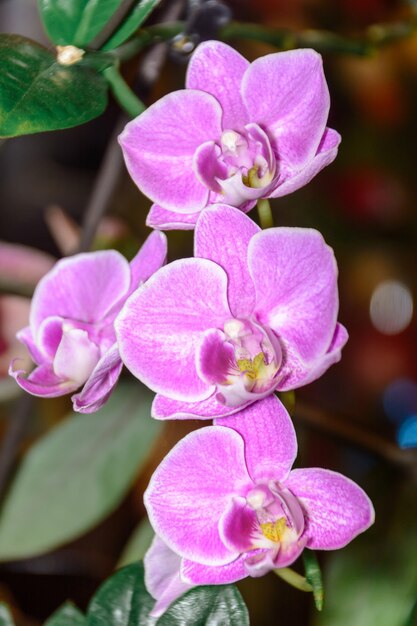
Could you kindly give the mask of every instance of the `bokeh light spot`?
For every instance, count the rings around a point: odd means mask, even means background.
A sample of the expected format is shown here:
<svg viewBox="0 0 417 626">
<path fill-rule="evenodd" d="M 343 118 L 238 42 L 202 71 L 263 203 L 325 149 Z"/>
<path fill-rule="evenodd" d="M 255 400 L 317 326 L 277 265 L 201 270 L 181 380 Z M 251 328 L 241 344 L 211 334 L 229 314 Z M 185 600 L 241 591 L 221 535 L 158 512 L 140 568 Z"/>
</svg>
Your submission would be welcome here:
<svg viewBox="0 0 417 626">
<path fill-rule="evenodd" d="M 391 280 L 381 282 L 374 291 L 371 298 L 370 307 L 370 316 L 373 326 L 380 332 L 387 335 L 394 335 L 403 331 L 410 324 L 413 314 L 413 299 L 410 290 L 402 283 L 398 281 Z"/>
</svg>

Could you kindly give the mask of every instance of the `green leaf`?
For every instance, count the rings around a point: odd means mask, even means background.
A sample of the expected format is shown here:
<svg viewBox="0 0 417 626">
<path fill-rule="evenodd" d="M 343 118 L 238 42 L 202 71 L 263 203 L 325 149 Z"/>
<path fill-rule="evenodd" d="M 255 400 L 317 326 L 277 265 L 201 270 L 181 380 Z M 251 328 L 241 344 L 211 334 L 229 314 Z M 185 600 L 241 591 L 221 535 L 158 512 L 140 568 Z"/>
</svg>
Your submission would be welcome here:
<svg viewBox="0 0 417 626">
<path fill-rule="evenodd" d="M 173 603 L 169 609 L 157 622 L 157 626 L 182 626 L 187 623 L 196 626 L 226 625 L 231 626 L 249 626 L 249 615 L 241 595 L 237 588 L 233 585 L 221 586 L 212 585 L 194 588 Z"/>
<path fill-rule="evenodd" d="M 91 601 L 87 615 L 87 626 L 108 626 L 113 623 L 119 626 L 144 626 L 150 624 L 161 626 L 182 626 L 186 625 L 199 626 L 227 625 L 232 626 L 249 626 L 249 619 L 247 609 L 237 588 L 231 585 L 223 586 L 207 586 L 194 588 L 173 603 L 167 612 L 157 620 L 148 616 L 155 602 L 146 589 L 144 583 L 144 568 L 142 563 L 135 563 L 120 570 L 103 584 Z"/>
<path fill-rule="evenodd" d="M 123 552 L 118 564 L 118 567 L 123 567 L 129 564 L 142 560 L 151 543 L 154 536 L 154 531 L 147 518 L 144 518 L 134 531 L 131 536 Z"/>
<path fill-rule="evenodd" d="M 321 571 L 319 564 L 314 551 L 307 549 L 303 551 L 303 558 L 307 582 L 312 586 L 312 588 L 315 604 L 318 611 L 322 611 L 324 599 L 324 592 Z"/>
<path fill-rule="evenodd" d="M 73 414 L 34 445 L 24 459 L 3 507 L 0 519 L 0 560 L 7 560 L 33 556 L 50 550 L 81 535 L 93 527 L 117 507 L 129 489 L 161 428 L 161 423 L 150 418 L 150 395 L 137 383 L 120 383 L 107 404 L 97 413 L 87 415 Z"/>
<path fill-rule="evenodd" d="M 49 51 L 35 42 L 17 35 L 0 35 L 0 65 L 2 69 L 0 75 L 0 136 L 9 137 L 38 132 L 73 127 L 84 123 L 98 116 L 105 110 L 107 103 L 107 83 L 101 75 L 94 70 L 79 63 L 67 67 L 56 62 L 55 56 Z"/>
<path fill-rule="evenodd" d="M 149 623 L 149 613 L 155 602 L 146 589 L 144 583 L 144 569 L 142 563 L 136 563 L 119 570 L 101 586 L 91 601 L 87 614 L 87 626 L 108 626 L 112 624 L 119 626 L 144 626 Z"/>
<path fill-rule="evenodd" d="M 71 603 L 67 602 L 61 607 L 45 622 L 44 626 L 86 626 L 86 619 L 79 609 Z"/>
<path fill-rule="evenodd" d="M 129 38 L 140 26 L 146 19 L 157 5 L 159 4 L 161 0 L 141 0 L 129 13 L 115 33 L 110 37 L 102 48 L 104 50 L 110 50 L 116 48 Z"/>
<path fill-rule="evenodd" d="M 8 608 L 4 603 L 0 603 L 0 626 L 15 626 L 15 624 L 10 613 Z"/>
<path fill-rule="evenodd" d="M 71 44 L 81 48 L 86 46 L 100 33 L 117 10 L 124 0 L 38 0 L 39 9 L 44 27 L 50 39 L 57 45 L 67 45 Z"/>
</svg>

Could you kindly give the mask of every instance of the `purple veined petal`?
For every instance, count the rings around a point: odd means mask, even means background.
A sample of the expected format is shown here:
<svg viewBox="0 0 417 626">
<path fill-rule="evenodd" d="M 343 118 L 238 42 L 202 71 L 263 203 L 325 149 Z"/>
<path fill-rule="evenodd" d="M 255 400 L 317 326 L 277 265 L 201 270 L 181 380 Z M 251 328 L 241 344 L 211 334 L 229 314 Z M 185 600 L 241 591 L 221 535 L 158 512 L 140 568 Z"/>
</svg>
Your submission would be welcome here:
<svg viewBox="0 0 417 626">
<path fill-rule="evenodd" d="M 186 402 L 173 400 L 157 393 L 152 405 L 152 417 L 159 420 L 174 419 L 212 419 L 229 415 L 239 412 L 245 405 L 232 407 L 221 404 L 216 398 L 216 391 L 208 398 L 198 402 Z"/>
<path fill-rule="evenodd" d="M 310 362 L 325 353 L 331 342 L 336 325 L 338 309 L 337 268 L 333 252 L 325 243 L 320 233 L 312 229 L 290 228 L 273 228 L 255 235 L 250 242 L 248 260 L 256 292 L 256 311 L 260 323 L 267 325 L 285 342 L 293 346 L 303 361 Z"/>
<path fill-rule="evenodd" d="M 316 175 L 336 158 L 341 138 L 339 134 L 334 129 L 327 128 L 324 134 L 318 150 L 315 156 L 299 171 L 283 167 L 282 175 L 276 180 L 277 186 L 270 193 L 270 197 L 275 198 L 284 196 L 297 190 L 309 183 Z"/>
<path fill-rule="evenodd" d="M 100 352 L 98 346 L 90 340 L 86 331 L 72 328 L 66 330 L 64 324 L 62 338 L 55 355 L 53 366 L 54 371 L 59 378 L 65 380 L 74 381 L 78 386 L 83 385 L 92 373 L 100 358 Z"/>
<path fill-rule="evenodd" d="M 242 86 L 243 99 L 251 119 L 261 125 L 267 131 L 279 158 L 289 165 L 300 167 L 313 158 L 317 151 L 326 125 L 330 103 L 329 93 L 323 71 L 321 55 L 312 50 L 301 49 L 276 53 L 264 56 L 255 60 L 244 75 Z"/>
<path fill-rule="evenodd" d="M 241 435 L 245 443 L 245 457 L 247 469 L 254 483 L 261 483 L 269 480 L 280 481 L 284 480 L 288 474 L 297 455 L 297 442 L 293 424 L 284 406 L 273 394 L 258 401 L 245 408 L 238 413 L 229 416 L 215 419 L 215 424 L 233 429 Z"/>
<path fill-rule="evenodd" d="M 224 205 L 219 204 L 205 210 L 200 216 L 196 225 L 194 249 L 195 256 L 210 259 L 222 267 L 226 271 L 228 278 L 228 289 L 227 293 L 230 308 L 233 315 L 237 317 L 250 315 L 255 305 L 255 291 L 252 279 L 250 275 L 247 260 L 250 239 L 261 230 L 252 220 L 244 215 L 240 210 Z"/>
<path fill-rule="evenodd" d="M 223 43 L 216 41 L 208 41 L 199 45 L 191 58 L 188 68 L 186 82 L 187 88 L 198 89 L 209 93 L 216 97 L 222 107 L 223 113 L 222 126 L 224 130 L 229 129 L 238 130 L 244 126 L 249 120 L 241 95 L 241 85 L 244 74 L 250 63 L 234 49 Z"/>
<path fill-rule="evenodd" d="M 91 413 L 101 408 L 109 398 L 119 378 L 123 365 L 119 355 L 117 343 L 115 343 L 101 358 L 92 372 L 85 384 L 81 392 L 72 396 L 73 410 L 83 413 Z"/>
<path fill-rule="evenodd" d="M 245 561 L 248 555 L 242 555 L 231 563 L 220 566 L 209 566 L 186 559 L 182 559 L 181 572 L 182 579 L 190 584 L 195 585 L 229 584 L 245 578 L 248 576 L 245 566 Z"/>
<path fill-rule="evenodd" d="M 76 390 L 79 384 L 73 381 L 62 380 L 54 372 L 51 364 L 45 363 L 36 368 L 25 378 L 26 372 L 22 370 L 14 370 L 15 361 L 12 363 L 9 369 L 9 373 L 16 381 L 23 390 L 33 395 L 41 397 L 56 397 L 64 395 Z"/>
<path fill-rule="evenodd" d="M 131 283 L 129 293 L 132 293 L 140 284 L 144 282 L 161 267 L 166 263 L 167 255 L 167 239 L 163 232 L 156 230 L 149 235 L 135 256 L 130 263 L 131 277 Z"/>
<path fill-rule="evenodd" d="M 277 387 L 278 391 L 284 391 L 298 388 L 316 380 L 332 365 L 340 361 L 341 357 L 341 351 L 348 339 L 348 334 L 343 325 L 337 323 L 333 338 L 327 351 L 316 358 L 314 362 L 306 363 L 302 361 L 293 346 L 284 341 L 284 352 L 286 355 L 286 362 L 283 367 L 283 375 Z"/>
<path fill-rule="evenodd" d="M 119 139 L 124 155 L 128 171 L 136 184 L 152 201 L 178 213 L 198 212 L 207 204 L 208 190 L 195 176 L 192 165 L 194 152 L 202 143 L 220 136 L 222 110 L 216 99 L 208 93 L 191 89 L 173 92 L 163 97 L 126 126 Z"/>
<path fill-rule="evenodd" d="M 197 350 L 196 364 L 198 375 L 208 386 L 226 383 L 229 373 L 230 365 L 234 360 L 234 349 L 232 345 L 226 341 L 225 333 L 217 329 L 210 329 L 203 334 L 201 342 Z"/>
<path fill-rule="evenodd" d="M 196 368 L 196 350 L 206 329 L 223 327 L 224 321 L 231 317 L 226 296 L 227 277 L 222 268 L 209 260 L 192 258 L 175 261 L 159 270 L 127 300 L 115 323 L 121 357 L 125 364 L 132 373 L 154 391 L 178 400 L 193 401 L 204 400 L 215 391 L 199 378 Z"/>
<path fill-rule="evenodd" d="M 195 212 L 187 214 L 179 213 L 167 209 L 156 204 L 153 204 L 148 214 L 146 221 L 146 225 L 152 228 L 164 230 L 193 230 L 196 222 L 200 213 L 195 213 Z"/>
<path fill-rule="evenodd" d="M 195 152 L 193 162 L 193 168 L 198 179 L 205 187 L 217 193 L 221 193 L 221 188 L 217 180 L 227 178 L 228 172 L 227 166 L 218 159 L 221 154 L 221 148 L 213 141 L 207 141 L 199 146 Z"/>
<path fill-rule="evenodd" d="M 285 484 L 299 500 L 306 513 L 306 523 L 305 534 L 307 538 L 307 548 L 327 550 L 342 548 L 360 533 L 365 531 L 374 521 L 374 510 L 371 501 L 362 489 L 350 479 L 336 472 L 319 468 L 310 468 L 306 469 L 295 469 L 289 475 Z"/>
<path fill-rule="evenodd" d="M 114 250 L 107 250 L 80 254 L 60 260 L 50 272 L 39 282 L 33 297 L 30 318 L 30 325 L 35 334 L 44 319 L 53 316 L 57 316 L 92 324 L 103 319 L 113 307 L 128 291 L 130 284 L 130 271 L 129 264 L 123 256 Z"/>
<path fill-rule="evenodd" d="M 144 500 L 153 528 L 169 547 L 181 556 L 208 565 L 220 565 L 232 562 L 239 554 L 229 550 L 223 543 L 219 535 L 218 524 L 232 497 L 248 489 L 252 484 L 245 465 L 242 437 L 234 431 L 223 427 L 210 426 L 191 433 L 181 440 L 164 459 L 154 473 L 144 496 Z"/>
<path fill-rule="evenodd" d="M 153 617 L 159 617 L 166 611 L 170 604 L 185 593 L 194 586 L 181 580 L 180 576 L 181 558 L 166 545 L 156 534 L 153 541 L 144 558 L 145 574 L 145 585 L 148 591 L 156 600 L 156 602 L 150 614 Z"/>
<path fill-rule="evenodd" d="M 44 319 L 39 326 L 36 336 L 36 340 L 38 348 L 50 362 L 53 360 L 62 338 L 63 328 L 65 321 L 62 317 L 56 316 L 51 316 Z"/>
<path fill-rule="evenodd" d="M 239 553 L 247 552 L 253 549 L 253 536 L 259 529 L 259 525 L 255 511 L 247 503 L 245 498 L 237 496 L 231 500 L 228 507 L 221 518 L 219 524 L 219 533 L 224 544 L 232 551 Z"/>
<path fill-rule="evenodd" d="M 304 535 L 296 541 L 288 543 L 281 543 L 278 553 L 273 562 L 274 568 L 278 568 L 287 567 L 294 563 L 301 554 L 306 546 L 307 539 Z"/>
<path fill-rule="evenodd" d="M 33 361 L 38 365 L 43 364 L 47 359 L 45 354 L 39 350 L 33 338 L 32 332 L 29 325 L 21 330 L 16 334 L 17 339 L 26 346 Z"/>
</svg>

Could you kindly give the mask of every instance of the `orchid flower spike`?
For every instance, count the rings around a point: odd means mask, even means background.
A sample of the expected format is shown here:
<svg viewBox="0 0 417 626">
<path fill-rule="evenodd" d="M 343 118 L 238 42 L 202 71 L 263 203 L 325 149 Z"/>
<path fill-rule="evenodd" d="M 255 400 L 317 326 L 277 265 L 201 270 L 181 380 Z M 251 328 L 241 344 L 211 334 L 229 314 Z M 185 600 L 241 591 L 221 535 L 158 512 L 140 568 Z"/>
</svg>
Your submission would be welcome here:
<svg viewBox="0 0 417 626">
<path fill-rule="evenodd" d="M 119 355 L 114 328 L 114 321 L 129 294 L 145 281 L 165 263 L 167 251 L 166 236 L 158 231 L 153 231 L 130 264 L 122 255 L 113 250 L 85 253 L 60 260 L 41 280 L 35 290 L 30 311 L 29 325 L 17 334 L 18 339 L 27 347 L 36 367 L 27 377 L 25 370 L 15 369 L 16 359 L 12 362 L 9 372 L 24 390 L 36 396 L 53 397 L 70 393 L 82 387 L 81 391 L 72 397 L 74 410 L 86 413 L 99 409 L 107 400 L 117 382 L 123 365 Z"/>
<path fill-rule="evenodd" d="M 224 203 L 238 207 L 247 213 L 259 198 L 276 198 L 290 193 L 305 185 L 336 157 L 340 137 L 337 132 L 326 127 L 330 103 L 329 93 L 323 71 L 321 56 L 313 50 L 305 49 L 275 53 L 259 58 L 251 64 L 234 49 L 217 41 L 207 41 L 198 46 L 190 61 L 185 89 L 168 94 L 127 125 L 120 139 L 127 167 L 134 182 L 154 203 L 147 220 L 149 226 L 162 229 L 193 229 L 201 210 L 213 203 Z"/>
<path fill-rule="evenodd" d="M 145 495 L 145 503 L 156 537 L 145 558 L 145 582 L 149 591 L 157 601 L 152 613 L 157 616 L 164 612 L 170 603 L 192 586 L 199 585 L 232 583 L 248 576 L 258 577 L 274 569 L 291 565 L 305 548 L 327 550 L 342 548 L 374 522 L 374 511 L 371 501 L 359 486 L 339 473 L 319 468 L 291 470 L 297 451 L 297 442 L 291 419 L 280 401 L 273 395 L 243 410 L 242 414 L 216 420 L 215 425 L 194 431 L 179 442 L 165 458 L 153 474 Z"/>
<path fill-rule="evenodd" d="M 316 230 L 295 228 L 273 228 L 263 231 L 238 209 L 217 204 L 201 214 L 195 229 L 195 257 L 176 261 L 161 269 L 129 298 L 115 323 L 121 357 L 132 373 L 158 394 L 153 405 L 153 416 L 159 419 L 213 418 L 237 412 L 243 407 L 278 390 L 284 391 L 302 386 L 316 379 L 331 365 L 340 359 L 341 350 L 347 339 L 347 332 L 337 321 L 338 308 L 337 269 L 333 253 Z"/>
</svg>

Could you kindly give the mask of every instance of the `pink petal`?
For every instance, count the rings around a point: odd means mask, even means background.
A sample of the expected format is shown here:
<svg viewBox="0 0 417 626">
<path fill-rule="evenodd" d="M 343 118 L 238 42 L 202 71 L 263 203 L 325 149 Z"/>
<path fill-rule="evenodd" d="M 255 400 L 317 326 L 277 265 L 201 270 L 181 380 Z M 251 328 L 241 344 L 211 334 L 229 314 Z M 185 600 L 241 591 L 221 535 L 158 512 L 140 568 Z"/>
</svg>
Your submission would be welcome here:
<svg viewBox="0 0 417 626">
<path fill-rule="evenodd" d="M 331 342 L 335 329 L 338 309 L 337 268 L 332 250 L 325 243 L 319 232 L 311 229 L 287 228 L 273 228 L 255 235 L 249 245 L 249 265 L 256 292 L 256 310 L 260 322 L 270 327 L 287 344 L 293 346 L 303 361 L 311 362 L 326 352 Z M 286 364 L 291 367 L 289 360 Z"/>
<path fill-rule="evenodd" d="M 146 225 L 152 228 L 167 230 L 193 230 L 199 215 L 199 213 L 191 213 L 187 214 L 179 213 L 164 208 L 156 204 L 153 204 L 148 214 L 146 221 Z"/>
<path fill-rule="evenodd" d="M 267 55 L 255 60 L 245 74 L 242 84 L 243 99 L 245 103 L 251 120 L 261 125 L 267 132 L 280 159 L 287 164 L 299 167 L 313 158 L 317 151 L 325 129 L 330 103 L 328 90 L 323 71 L 321 56 L 312 50 L 294 50 Z"/>
<path fill-rule="evenodd" d="M 144 282 L 156 271 L 165 264 L 167 256 L 167 240 L 165 235 L 158 231 L 153 231 L 147 238 L 136 255 L 130 263 L 131 279 L 130 292 L 133 292 L 140 284 Z"/>
<path fill-rule="evenodd" d="M 281 542 L 280 549 L 278 554 L 274 560 L 274 566 L 277 568 L 287 567 L 294 563 L 304 550 L 307 540 L 305 536 L 303 536 L 297 541 L 285 544 Z"/>
<path fill-rule="evenodd" d="M 247 552 L 253 549 L 253 536 L 256 531 L 259 531 L 259 524 L 256 513 L 253 508 L 247 505 L 246 498 L 236 496 L 232 500 L 223 515 L 220 521 L 219 528 L 220 535 L 224 544 L 232 551 L 239 553 Z"/>
<path fill-rule="evenodd" d="M 157 601 L 149 615 L 155 617 L 159 617 L 166 611 L 169 605 L 193 587 L 193 585 L 183 582 L 180 577 L 181 558 L 174 552 L 156 535 L 144 558 L 145 574 L 145 585 L 148 591 Z"/>
<path fill-rule="evenodd" d="M 242 437 L 245 443 L 245 455 L 246 465 L 250 476 L 256 484 L 270 480 L 281 481 L 287 476 L 297 455 L 297 442 L 294 428 L 291 420 L 286 410 L 280 401 L 273 394 L 266 398 L 258 401 L 245 408 L 236 414 L 216 419 L 215 424 L 230 428 L 238 432 Z"/>
<path fill-rule="evenodd" d="M 228 169 L 226 165 L 219 160 L 221 150 L 217 143 L 213 141 L 207 141 L 199 146 L 194 154 L 193 167 L 196 175 L 202 184 L 206 187 L 217 193 L 221 193 L 221 188 L 217 180 L 219 178 L 223 179 L 227 177 Z"/>
<path fill-rule="evenodd" d="M 216 400 L 216 391 L 211 396 L 204 400 L 196 402 L 186 402 L 173 400 L 162 395 L 157 394 L 153 402 L 152 409 L 152 417 L 159 420 L 174 419 L 213 419 L 219 417 L 223 417 L 240 411 L 244 405 L 232 407 L 223 405 Z"/>
<path fill-rule="evenodd" d="M 218 528 L 219 521 L 226 509 L 231 498 L 252 484 L 247 473 L 244 458 L 242 439 L 234 430 L 212 426 L 195 431 L 188 435 L 177 444 L 165 458 L 153 474 L 144 497 L 150 520 L 156 532 L 172 550 L 184 557 L 208 565 L 219 565 L 231 563 L 238 555 L 227 548 L 221 540 Z"/>
<path fill-rule="evenodd" d="M 5 283 L 10 287 L 15 287 L 21 285 L 26 286 L 35 287 L 39 280 L 53 267 L 55 260 L 53 257 L 39 250 L 21 245 L 13 244 L 0 241 L 0 275 Z"/>
<path fill-rule="evenodd" d="M 198 89 L 214 95 L 221 105 L 223 111 L 222 128 L 238 130 L 244 126 L 249 120 L 241 95 L 241 85 L 244 73 L 249 66 L 249 62 L 230 46 L 217 41 L 208 41 L 199 45 L 191 58 L 188 68 L 186 82 L 187 88 Z"/>
<path fill-rule="evenodd" d="M 365 531 L 374 521 L 374 511 L 371 501 L 362 489 L 355 483 L 341 474 L 329 470 L 318 468 L 298 469 L 292 471 L 286 481 L 286 485 L 298 498 L 306 513 L 306 524 L 307 548 L 328 550 L 342 548 L 360 533 Z"/>
<path fill-rule="evenodd" d="M 228 278 L 228 299 L 231 311 L 235 317 L 248 316 L 253 310 L 255 302 L 255 291 L 252 279 L 250 275 L 247 260 L 249 242 L 254 235 L 260 231 L 259 227 L 239 210 L 229 206 L 218 204 L 203 212 L 197 222 L 195 233 L 195 256 L 210 259 L 221 266 L 226 271 Z"/>
<path fill-rule="evenodd" d="M 128 291 L 130 284 L 130 271 L 128 263 L 124 257 L 116 251 L 109 250 L 81 254 L 60 260 L 55 266 L 40 282 L 36 288 L 32 302 L 30 321 L 31 328 L 35 333 L 45 317 L 58 316 L 88 323 L 92 323 L 102 320 L 111 309 Z"/>
<path fill-rule="evenodd" d="M 20 330 L 16 334 L 16 338 L 26 347 L 29 352 L 30 356 L 34 362 L 38 365 L 43 364 L 47 359 L 46 355 L 38 349 L 34 340 L 31 330 L 29 326 L 28 326 Z"/>
<path fill-rule="evenodd" d="M 45 361 L 45 357 L 51 362 L 54 358 L 57 350 L 62 338 L 63 330 L 63 325 L 65 321 L 62 317 L 56 316 L 52 316 L 44 319 L 39 326 L 36 336 L 37 347 L 43 355 Z"/>
<path fill-rule="evenodd" d="M 86 331 L 78 329 L 72 329 L 66 330 L 64 325 L 63 335 L 54 359 L 53 366 L 56 375 L 61 379 L 73 381 L 79 386 L 84 384 L 93 371 L 99 360 L 100 356 L 99 348 L 90 340 Z"/>
<path fill-rule="evenodd" d="M 215 385 L 224 383 L 227 379 L 229 374 L 230 364 L 234 359 L 234 349 L 231 344 L 227 342 L 224 333 L 216 329 L 212 329 L 205 332 L 197 353 L 196 364 L 198 373 L 201 379 L 205 381 L 208 385 Z"/>
<path fill-rule="evenodd" d="M 300 170 L 294 170 L 283 167 L 277 186 L 269 195 L 274 198 L 281 197 L 299 189 L 309 183 L 321 170 L 332 162 L 337 155 L 338 150 L 338 146 L 341 140 L 340 134 L 333 130 L 327 127 L 324 134 L 316 155 Z"/>
<path fill-rule="evenodd" d="M 181 569 L 181 575 L 182 579 L 190 584 L 197 585 L 227 584 L 235 582 L 248 576 L 245 566 L 245 561 L 248 555 L 242 555 L 231 563 L 219 566 L 210 566 L 197 563 L 183 558 Z"/>
<path fill-rule="evenodd" d="M 202 91 L 190 90 L 182 90 L 168 94 L 127 125 L 120 137 L 120 141 L 129 173 L 142 192 L 155 202 L 169 209 L 184 213 L 197 212 L 206 205 L 208 197 L 208 189 L 198 181 L 194 173 L 192 164 L 195 151 L 205 141 L 219 137 L 221 133 L 221 107 L 214 97 Z"/>
<path fill-rule="evenodd" d="M 76 382 L 63 380 L 57 376 L 54 372 L 51 364 L 46 363 L 34 369 L 27 378 L 24 377 L 26 373 L 22 370 L 13 370 L 14 362 L 13 361 L 8 372 L 13 377 L 22 389 L 33 395 L 43 397 L 55 397 L 67 394 L 72 392 L 80 385 Z"/>
<path fill-rule="evenodd" d="M 196 351 L 206 329 L 221 327 L 230 316 L 226 296 L 226 275 L 218 265 L 204 259 L 182 259 L 163 267 L 129 298 L 115 323 L 121 358 L 133 374 L 153 390 L 174 399 L 189 401 L 204 400 L 214 391 L 198 377 L 196 367 Z"/>
<path fill-rule="evenodd" d="M 84 386 L 81 392 L 72 396 L 73 410 L 83 413 L 90 413 L 96 411 L 102 407 L 108 399 L 112 392 L 119 378 L 123 365 L 119 355 L 117 344 L 114 344 L 103 356 L 99 361 Z"/>
<path fill-rule="evenodd" d="M 342 325 L 338 323 L 328 350 L 317 358 L 314 362 L 306 363 L 302 361 L 292 345 L 284 342 L 284 350 L 288 364 L 283 366 L 283 377 L 278 384 L 277 389 L 283 391 L 294 389 L 310 383 L 317 379 L 332 365 L 341 360 L 341 351 L 348 339 L 348 334 L 346 330 Z"/>
</svg>

